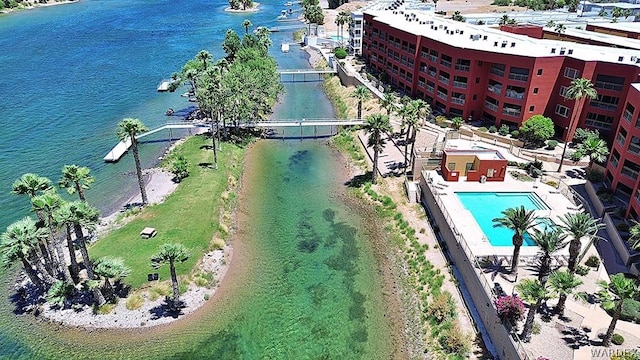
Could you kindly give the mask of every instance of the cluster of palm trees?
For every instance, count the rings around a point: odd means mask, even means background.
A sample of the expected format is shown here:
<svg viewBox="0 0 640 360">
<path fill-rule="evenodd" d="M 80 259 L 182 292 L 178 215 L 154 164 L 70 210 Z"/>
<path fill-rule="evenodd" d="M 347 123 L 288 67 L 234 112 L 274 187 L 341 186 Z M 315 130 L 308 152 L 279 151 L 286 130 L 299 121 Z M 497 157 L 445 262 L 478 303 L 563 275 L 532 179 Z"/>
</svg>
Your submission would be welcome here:
<svg viewBox="0 0 640 360">
<path fill-rule="evenodd" d="M 319 0 L 302 0 L 303 11 L 303 15 L 309 25 L 308 34 L 311 34 L 311 24 L 316 24 L 316 34 L 317 32 L 317 26 L 324 24 L 324 15 L 322 9 L 319 5 Z"/>
<path fill-rule="evenodd" d="M 238 10 L 242 7 L 242 10 L 246 10 L 247 8 L 251 9 L 253 6 L 253 1 L 251 0 L 229 0 L 229 5 L 231 9 Z"/>
<path fill-rule="evenodd" d="M 344 38 L 343 34 L 344 26 L 350 24 L 352 20 L 350 14 L 344 11 L 340 11 L 336 17 L 335 20 L 335 24 L 339 26 L 338 27 L 340 32 L 340 41 L 343 46 L 344 44 Z"/>
<path fill-rule="evenodd" d="M 75 165 L 65 165 L 62 170 L 62 176 L 58 185 L 72 194 L 77 193 L 79 201 L 65 201 L 57 192 L 51 180 L 33 173 L 26 173 L 13 183 L 12 193 L 27 196 L 36 219 L 28 216 L 11 224 L 0 237 L 0 254 L 3 266 L 9 266 L 16 262 L 20 262 L 30 282 L 41 292 L 48 292 L 48 297 L 56 302 L 73 294 L 74 285 L 82 281 L 93 293 L 95 302 L 101 306 L 112 295 L 110 279 L 118 280 L 128 275 L 128 270 L 120 260 L 111 258 L 98 259 L 100 266 L 96 266 L 89 257 L 87 245 L 100 219 L 100 212 L 86 202 L 85 192 L 94 181 L 88 168 Z M 80 251 L 82 262 L 78 261 L 76 248 Z M 82 267 L 86 272 L 86 276 L 81 276 Z"/>
</svg>

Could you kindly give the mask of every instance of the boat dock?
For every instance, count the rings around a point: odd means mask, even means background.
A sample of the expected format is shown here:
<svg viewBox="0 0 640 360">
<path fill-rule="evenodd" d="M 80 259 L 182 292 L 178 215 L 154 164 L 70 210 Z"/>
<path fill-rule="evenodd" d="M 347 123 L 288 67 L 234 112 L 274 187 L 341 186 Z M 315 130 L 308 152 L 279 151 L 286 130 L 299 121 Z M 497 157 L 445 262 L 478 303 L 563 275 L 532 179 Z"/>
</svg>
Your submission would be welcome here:
<svg viewBox="0 0 640 360">
<path fill-rule="evenodd" d="M 172 81 L 165 80 L 161 82 L 160 83 L 158 86 L 157 89 L 158 92 L 164 92 L 168 91 L 172 83 Z"/>
</svg>

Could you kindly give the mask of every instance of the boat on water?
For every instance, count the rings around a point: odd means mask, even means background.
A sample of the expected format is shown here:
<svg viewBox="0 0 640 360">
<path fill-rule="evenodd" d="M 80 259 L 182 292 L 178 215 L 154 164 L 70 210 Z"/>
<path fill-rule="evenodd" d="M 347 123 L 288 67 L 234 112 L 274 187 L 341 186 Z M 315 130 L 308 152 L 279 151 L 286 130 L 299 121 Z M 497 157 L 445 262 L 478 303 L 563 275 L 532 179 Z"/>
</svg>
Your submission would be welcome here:
<svg viewBox="0 0 640 360">
<path fill-rule="evenodd" d="M 285 53 L 289 52 L 290 48 L 290 47 L 289 43 L 282 43 L 281 46 L 281 50 L 284 54 Z"/>
<path fill-rule="evenodd" d="M 282 10 L 280 15 L 277 18 L 277 20 L 282 20 L 287 19 L 287 10 Z"/>
<path fill-rule="evenodd" d="M 284 3 L 284 6 L 291 6 L 294 4 L 291 2 L 288 2 Z"/>
</svg>

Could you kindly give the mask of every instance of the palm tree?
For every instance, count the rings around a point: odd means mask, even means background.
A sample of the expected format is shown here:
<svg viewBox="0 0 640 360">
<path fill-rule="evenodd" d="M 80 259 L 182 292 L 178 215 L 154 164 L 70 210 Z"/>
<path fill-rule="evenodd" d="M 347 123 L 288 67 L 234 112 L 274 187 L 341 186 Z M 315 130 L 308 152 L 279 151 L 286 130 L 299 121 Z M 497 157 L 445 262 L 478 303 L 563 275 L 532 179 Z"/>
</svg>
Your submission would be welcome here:
<svg viewBox="0 0 640 360">
<path fill-rule="evenodd" d="M 361 119 L 362 117 L 362 105 L 363 101 L 370 99 L 371 95 L 371 94 L 367 87 L 360 85 L 356 87 L 356 89 L 352 92 L 351 96 L 357 99 L 358 103 L 357 114 L 357 119 Z"/>
<path fill-rule="evenodd" d="M 556 25 L 556 24 L 553 20 L 549 20 L 545 25 L 544 27 L 550 28 L 554 28 Z"/>
<path fill-rule="evenodd" d="M 545 227 L 544 231 L 534 228 L 531 237 L 540 249 L 541 254 L 539 271 L 538 274 L 538 279 L 542 285 L 545 285 L 551 271 L 551 266 L 552 254 L 560 250 L 568 245 L 568 242 L 565 242 L 566 235 L 561 228 L 555 228 L 549 229 Z"/>
<path fill-rule="evenodd" d="M 408 109 L 406 118 L 406 122 L 408 127 L 405 139 L 404 150 L 404 171 L 405 175 L 408 167 L 409 167 L 408 150 L 408 145 L 410 141 L 414 139 L 414 132 L 417 132 L 416 126 L 417 126 L 419 119 L 419 113 L 421 104 L 418 103 L 419 100 L 413 100 L 405 106 Z"/>
<path fill-rule="evenodd" d="M 53 187 L 51 180 L 45 177 L 41 177 L 34 173 L 25 173 L 17 180 L 13 183 L 12 188 L 12 192 L 19 195 L 26 194 L 31 198 L 35 196 L 40 192 L 47 191 Z"/>
<path fill-rule="evenodd" d="M 630 227 L 629 232 L 629 237 L 628 242 L 632 249 L 636 250 L 640 250 L 640 223 L 634 220 L 632 220 L 634 224 Z"/>
<path fill-rule="evenodd" d="M 549 276 L 548 285 L 550 289 L 559 295 L 559 299 L 555 309 L 556 313 L 561 317 L 564 317 L 564 312 L 566 300 L 568 296 L 573 294 L 577 287 L 584 283 L 580 279 L 573 274 L 567 271 L 555 271 Z"/>
<path fill-rule="evenodd" d="M 36 255 L 36 250 L 40 241 L 45 239 L 48 235 L 47 229 L 43 228 L 38 228 L 35 221 L 29 216 L 15 222 L 8 226 L 6 231 L 0 236 L 0 252 L 8 264 L 20 259 L 24 268 L 25 272 L 33 284 L 40 289 L 44 289 L 52 284 L 55 280 L 46 270 L 43 265 L 40 258 Z"/>
<path fill-rule="evenodd" d="M 555 31 L 559 34 L 557 35 L 561 38 L 563 33 L 566 31 L 566 26 L 564 24 L 560 23 L 555 25 Z"/>
<path fill-rule="evenodd" d="M 242 23 L 242 25 L 245 29 L 245 34 L 248 34 L 248 29 L 253 25 L 251 21 L 247 19 L 245 19 Z"/>
<path fill-rule="evenodd" d="M 93 269 L 93 265 L 89 256 L 86 244 L 86 238 L 83 231 L 83 228 L 88 229 L 91 233 L 100 219 L 100 211 L 84 202 L 73 202 L 69 204 L 69 209 L 71 213 L 70 221 L 72 222 L 76 240 L 83 260 L 83 264 L 87 271 L 87 277 L 92 280 L 96 278 Z"/>
<path fill-rule="evenodd" d="M 114 279 L 118 281 L 123 278 L 128 276 L 131 272 L 130 268 L 124 265 L 124 261 L 120 258 L 103 257 L 95 260 L 95 274 L 104 279 L 104 288 L 106 292 L 106 297 L 111 300 L 114 296 L 115 293 L 114 288 L 109 279 Z"/>
<path fill-rule="evenodd" d="M 174 308 L 179 307 L 179 290 L 177 277 L 175 267 L 175 262 L 181 263 L 187 260 L 190 255 L 184 245 L 177 243 L 165 243 L 160 247 L 159 252 L 152 256 L 151 261 L 152 267 L 157 269 L 164 264 L 169 263 L 172 283 L 173 291 L 173 295 L 172 304 Z"/>
<path fill-rule="evenodd" d="M 395 96 L 391 93 L 387 92 L 388 93 L 384 93 L 383 97 L 378 100 L 380 106 L 384 108 L 385 109 L 387 113 L 387 117 L 390 117 L 392 112 L 396 111 L 398 107 L 395 100 Z"/>
<path fill-rule="evenodd" d="M 464 122 L 462 118 L 460 117 L 454 117 L 451 121 L 451 128 L 455 130 L 459 130 L 463 124 Z"/>
<path fill-rule="evenodd" d="M 72 285 L 59 280 L 56 280 L 52 285 L 48 291 L 46 298 L 48 302 L 56 306 L 66 308 L 69 303 L 69 299 L 73 296 L 74 291 L 74 287 Z"/>
<path fill-rule="evenodd" d="M 134 158 L 137 176 L 141 194 L 142 206 L 145 206 L 148 202 L 139 156 L 138 145 L 136 138 L 137 135 L 149 130 L 139 119 L 125 118 L 118 125 L 117 136 L 122 141 L 130 140 Z"/>
<path fill-rule="evenodd" d="M 387 116 L 380 114 L 373 114 L 366 117 L 364 129 L 369 136 L 368 141 L 368 147 L 372 147 L 374 152 L 373 165 L 372 183 L 376 184 L 378 169 L 378 160 L 379 154 L 384 147 L 386 141 L 381 134 L 391 131 L 391 125 Z"/>
<path fill-rule="evenodd" d="M 65 230 L 65 235 L 70 261 L 70 272 L 73 278 L 77 278 L 79 274 L 79 267 L 76 256 L 75 246 L 72 238 L 73 214 L 71 210 L 71 203 L 67 202 L 63 202 L 60 207 L 55 210 L 53 216 L 56 226 Z"/>
<path fill-rule="evenodd" d="M 603 339 L 602 345 L 606 347 L 610 346 L 612 337 L 615 329 L 616 324 L 621 314 L 624 301 L 628 299 L 633 299 L 640 293 L 639 289 L 635 286 L 633 279 L 625 278 L 624 274 L 619 273 L 611 276 L 609 284 L 605 281 L 600 281 L 598 284 L 602 290 L 597 293 L 598 300 L 602 303 L 602 307 L 606 310 L 613 310 L 613 316 L 607 331 Z"/>
<path fill-rule="evenodd" d="M 571 85 L 565 94 L 568 99 L 577 100 L 573 111 L 572 118 L 568 127 L 563 150 L 559 166 L 557 171 L 561 173 L 562 166 L 568 143 L 573 137 L 578 120 L 578 113 L 583 107 L 586 98 L 593 99 L 598 96 L 596 89 L 590 80 L 585 78 L 577 78 L 572 81 Z"/>
<path fill-rule="evenodd" d="M 499 23 L 499 25 L 505 25 L 510 24 L 512 20 L 511 19 L 507 14 L 505 14 L 500 18 Z"/>
<path fill-rule="evenodd" d="M 196 53 L 196 59 L 202 63 L 202 70 L 206 72 L 207 68 L 209 62 L 212 58 L 211 54 L 209 52 L 205 50 L 201 50 L 197 55 Z"/>
<path fill-rule="evenodd" d="M 520 249 L 524 241 L 524 234 L 534 225 L 536 217 L 533 210 L 526 210 L 524 206 L 522 206 L 515 208 L 509 208 L 503 211 L 502 210 L 503 217 L 494 219 L 491 221 L 495 222 L 494 227 L 505 227 L 515 232 L 512 238 L 512 242 L 514 246 L 513 255 L 511 266 L 511 274 L 517 274 L 517 270 L 518 266 Z"/>
<path fill-rule="evenodd" d="M 589 156 L 589 161 L 588 170 L 591 171 L 594 161 L 601 162 L 606 160 L 609 153 L 608 147 L 606 142 L 598 137 L 593 136 L 589 136 L 580 144 L 579 144 L 576 152 L 580 153 L 581 156 Z"/>
<path fill-rule="evenodd" d="M 560 217 L 561 222 L 560 226 L 565 232 L 569 234 L 572 238 L 569 244 L 569 250 L 568 269 L 570 273 L 575 273 L 576 266 L 587 251 L 594 240 L 598 238 L 597 233 L 604 225 L 587 213 L 583 212 L 577 213 L 567 213 Z M 582 241 L 583 238 L 587 238 L 587 243 L 581 255 Z"/>
<path fill-rule="evenodd" d="M 550 298 L 550 294 L 544 285 L 537 280 L 527 278 L 518 283 L 515 287 L 522 299 L 529 304 L 529 309 L 520 339 L 524 342 L 530 342 L 535 316 L 540 306 L 543 301 Z"/>
<path fill-rule="evenodd" d="M 89 189 L 91 184 L 95 181 L 94 177 L 90 175 L 90 169 L 87 167 L 80 167 L 76 165 L 65 165 L 62 170 L 62 177 L 59 181 L 58 184 L 60 188 L 66 189 L 69 194 L 77 193 L 81 201 L 86 201 L 84 190 Z"/>
<path fill-rule="evenodd" d="M 351 18 L 349 14 L 343 11 L 341 11 L 336 17 L 335 21 L 336 25 L 338 25 L 340 32 L 340 38 L 341 44 L 342 44 L 344 40 L 343 33 L 343 28 L 344 24 L 348 24 Z"/>
</svg>

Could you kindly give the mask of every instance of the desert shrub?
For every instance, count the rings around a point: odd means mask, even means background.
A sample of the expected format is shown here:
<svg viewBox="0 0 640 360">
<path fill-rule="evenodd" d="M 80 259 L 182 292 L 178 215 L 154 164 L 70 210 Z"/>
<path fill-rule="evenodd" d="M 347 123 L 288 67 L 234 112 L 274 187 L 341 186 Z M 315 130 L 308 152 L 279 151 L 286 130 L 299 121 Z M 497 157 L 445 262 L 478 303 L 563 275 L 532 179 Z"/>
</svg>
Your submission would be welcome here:
<svg viewBox="0 0 640 360">
<path fill-rule="evenodd" d="M 510 134 L 512 138 L 517 138 L 515 139 L 519 138 L 520 134 L 519 130 L 515 130 L 510 133 Z"/>
<path fill-rule="evenodd" d="M 454 321 L 451 326 L 443 331 L 439 339 L 439 343 L 446 352 L 457 355 L 462 358 L 466 358 L 468 356 L 471 349 L 471 340 L 468 334 L 462 331 L 457 321 Z"/>
<path fill-rule="evenodd" d="M 617 333 L 614 333 L 612 337 L 611 342 L 616 345 L 622 345 L 624 342 L 624 337 L 621 335 Z"/>
<path fill-rule="evenodd" d="M 334 54 L 337 59 L 341 60 L 347 57 L 347 52 L 344 48 L 340 47 L 339 47 L 334 50 Z"/>
<path fill-rule="evenodd" d="M 578 265 L 575 270 L 576 274 L 580 275 L 581 276 L 586 276 L 589 272 L 590 271 L 588 267 L 580 265 Z"/>
<path fill-rule="evenodd" d="M 207 301 L 209 300 L 210 296 L 210 294 L 209 293 L 205 293 L 204 296 L 204 300 Z"/>
<path fill-rule="evenodd" d="M 508 126 L 503 124 L 498 130 L 498 134 L 504 136 L 508 135 L 509 133 L 509 128 Z"/>
<path fill-rule="evenodd" d="M 168 296 L 168 295 L 172 293 L 172 291 L 171 286 L 167 283 L 160 283 L 150 288 L 148 292 L 150 300 L 154 301 L 160 297 Z"/>
<path fill-rule="evenodd" d="M 559 187 L 558 186 L 558 183 L 555 181 L 547 181 L 546 184 L 555 188 Z"/>
<path fill-rule="evenodd" d="M 521 299 L 516 296 L 508 295 L 498 297 L 495 301 L 496 310 L 499 317 L 504 321 L 514 324 L 523 318 L 525 313 L 525 306 Z"/>
<path fill-rule="evenodd" d="M 445 291 L 443 291 L 435 296 L 433 300 L 429 303 L 427 311 L 427 315 L 431 317 L 438 322 L 453 318 L 456 314 L 455 304 L 450 293 Z"/>
<path fill-rule="evenodd" d="M 511 4 L 511 0 L 494 0 L 491 4 L 491 5 L 500 6 L 510 6 Z"/>
<path fill-rule="evenodd" d="M 488 132 L 491 133 L 496 133 L 497 131 L 497 130 L 496 126 L 493 125 L 489 127 Z"/>
<path fill-rule="evenodd" d="M 226 244 L 225 243 L 224 239 L 222 239 L 217 237 L 215 238 L 214 238 L 211 245 L 213 250 L 220 250 L 224 248 Z"/>
<path fill-rule="evenodd" d="M 537 335 L 539 335 L 541 332 L 541 327 L 540 323 L 536 322 L 534 322 L 532 329 L 532 334 Z"/>
<path fill-rule="evenodd" d="M 558 141 L 554 140 L 549 140 L 547 143 L 546 149 L 548 150 L 552 150 L 555 149 L 558 144 Z"/>
<path fill-rule="evenodd" d="M 585 262 L 585 265 L 589 267 L 596 268 L 600 265 L 600 261 L 599 257 L 595 255 L 591 255 Z"/>
<path fill-rule="evenodd" d="M 179 290 L 179 294 L 181 294 L 181 295 L 187 292 L 189 287 L 189 283 L 186 281 L 183 280 L 179 282 L 179 287 L 178 285 Z"/>
<path fill-rule="evenodd" d="M 133 294 L 126 299 L 125 307 L 129 310 L 135 310 L 141 308 L 144 303 L 144 299 L 141 294 L 137 293 Z"/>
<path fill-rule="evenodd" d="M 487 128 L 483 126 L 483 127 L 478 128 L 478 131 L 485 132 L 489 131 L 488 130 Z"/>
<path fill-rule="evenodd" d="M 112 303 L 108 302 L 100 306 L 93 306 L 93 313 L 97 315 L 105 315 L 110 313 L 116 308 L 117 304 L 118 303 Z"/>
</svg>

